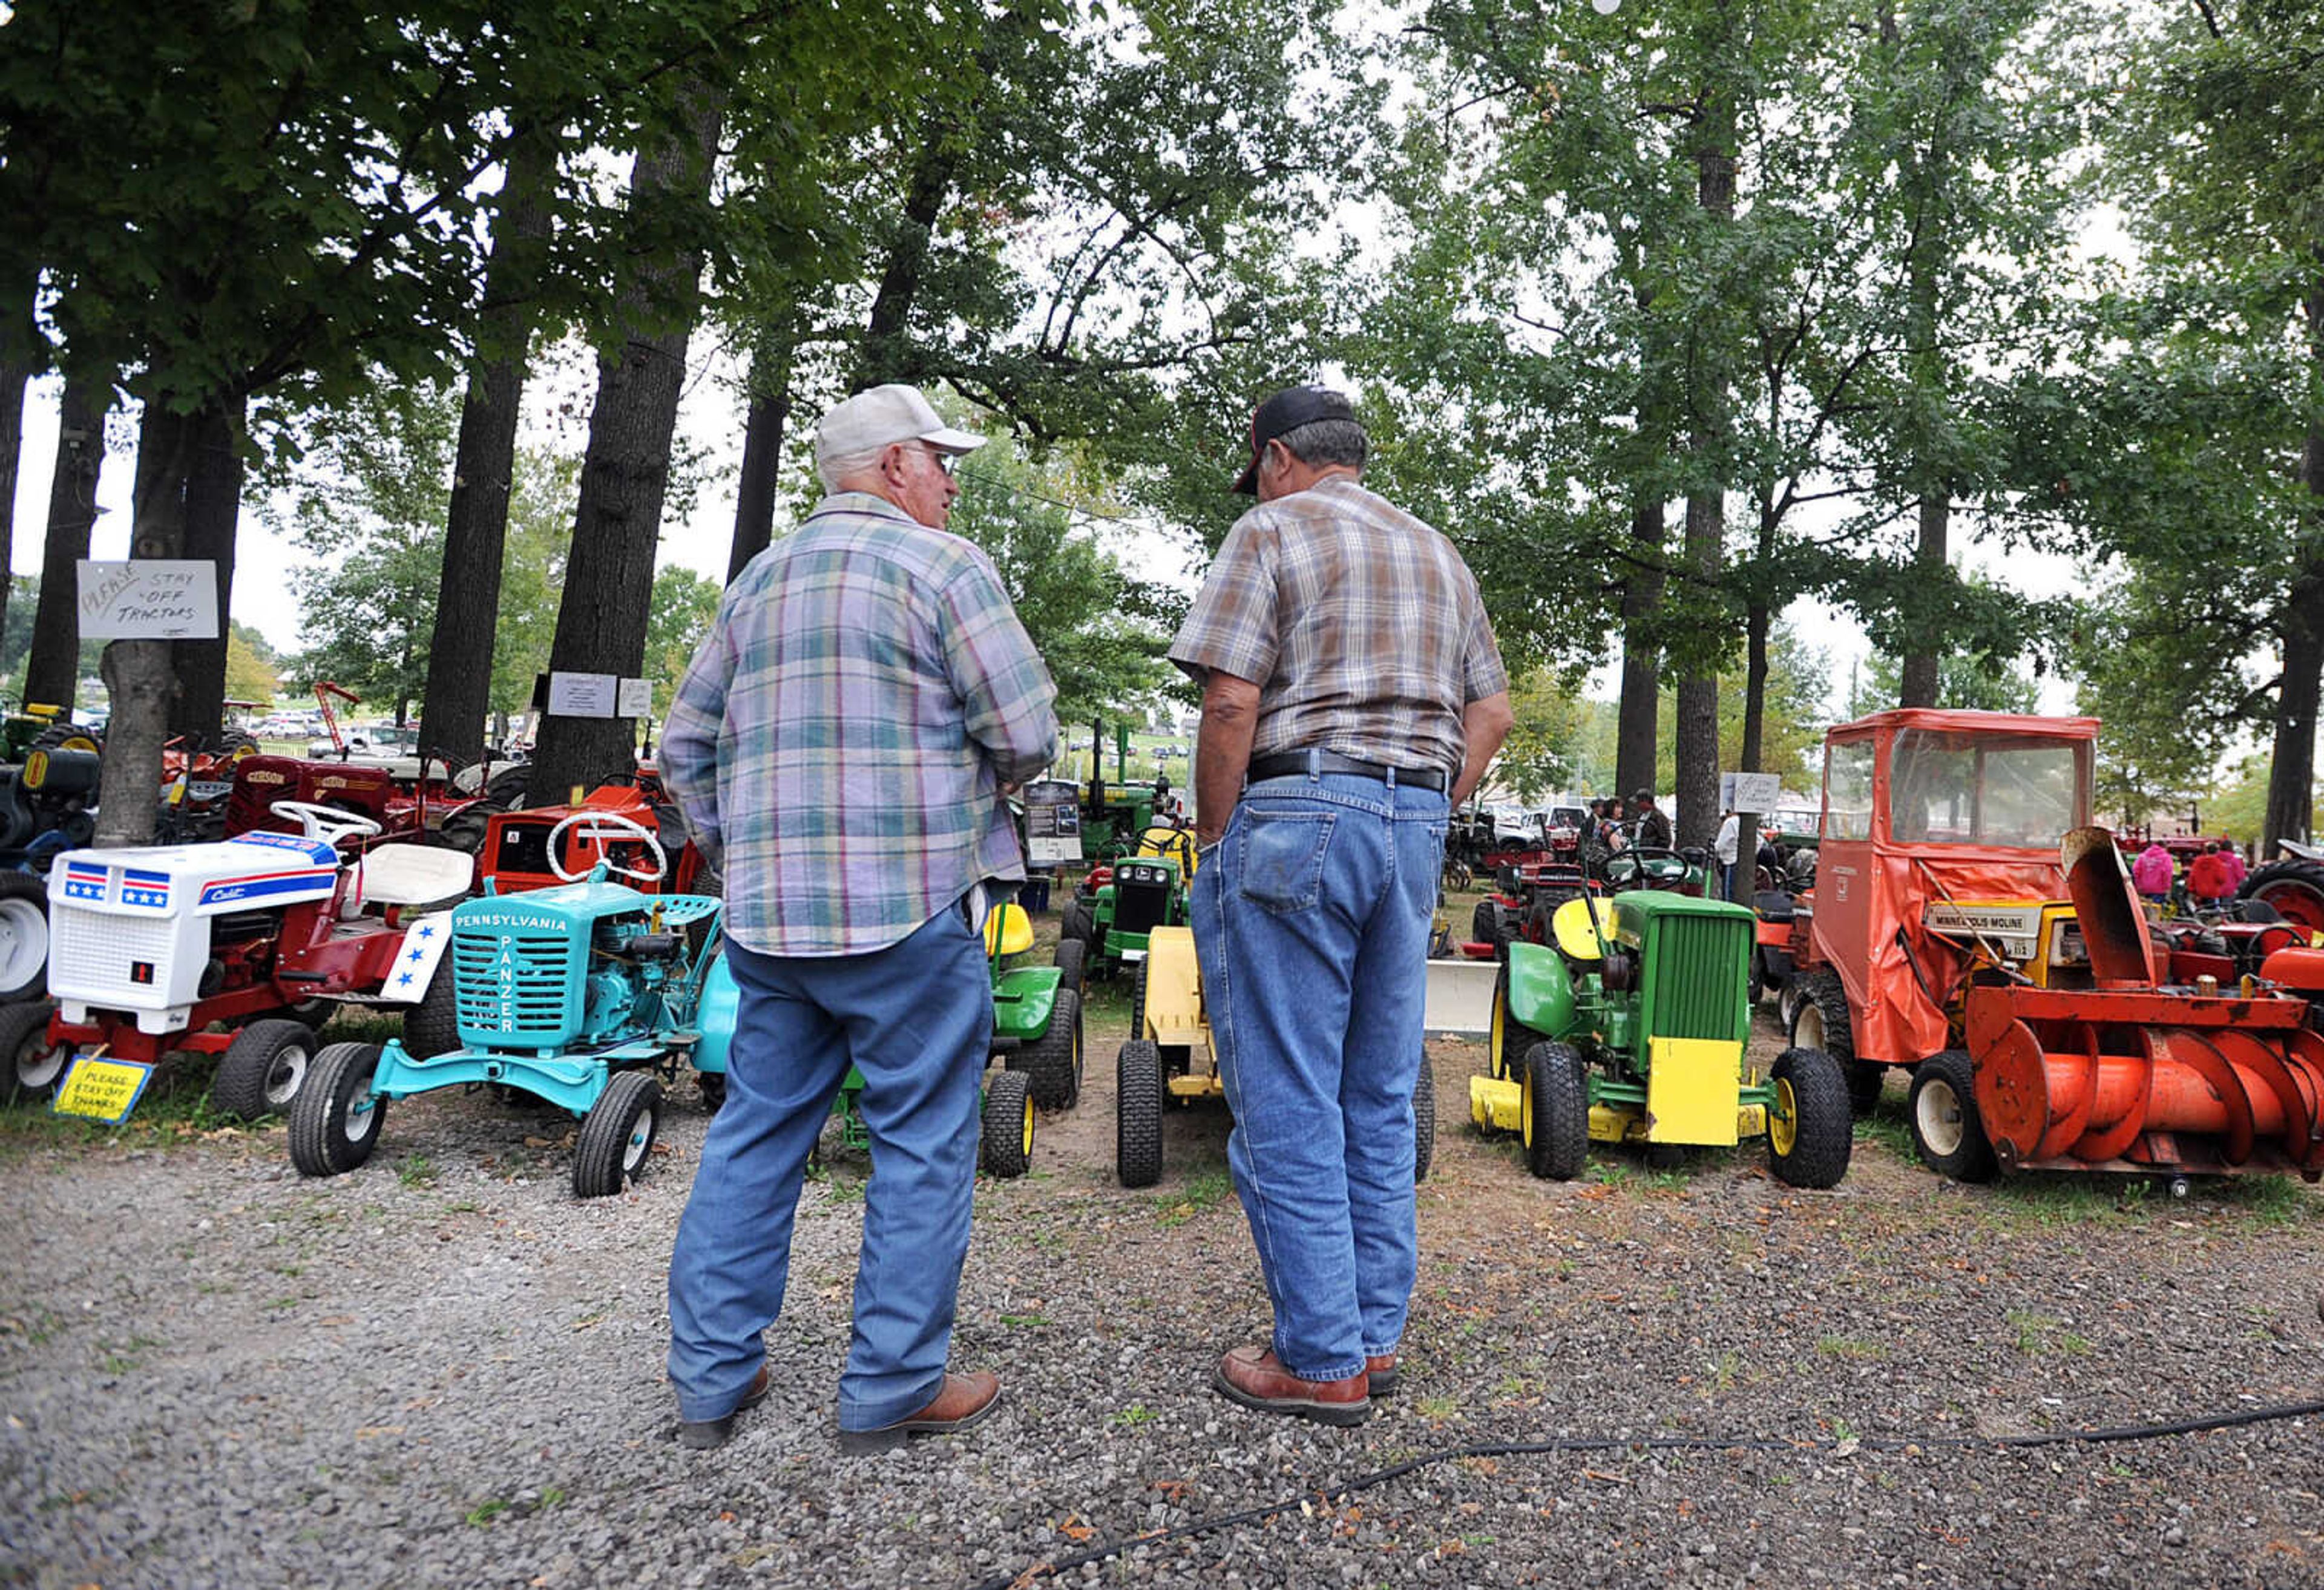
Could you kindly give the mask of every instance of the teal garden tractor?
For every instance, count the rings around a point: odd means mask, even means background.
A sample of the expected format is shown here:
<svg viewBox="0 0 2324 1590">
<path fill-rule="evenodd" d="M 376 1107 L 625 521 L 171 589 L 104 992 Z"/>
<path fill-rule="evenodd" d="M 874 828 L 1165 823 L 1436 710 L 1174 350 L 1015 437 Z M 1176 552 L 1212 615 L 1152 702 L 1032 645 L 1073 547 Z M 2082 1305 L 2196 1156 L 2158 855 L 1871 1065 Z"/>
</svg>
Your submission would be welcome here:
<svg viewBox="0 0 2324 1590">
<path fill-rule="evenodd" d="M 1787 1049 L 1762 1077 L 1748 1055 L 1751 1015 L 1747 995 L 1756 918 L 1743 906 L 1654 889 L 1571 899 L 1552 918 L 1551 943 L 1511 942 L 1494 997 L 1489 1075 L 1471 1078 L 1471 1113 L 1480 1127 L 1518 1132 L 1533 1174 L 1564 1181 L 1582 1172 L 1590 1142 L 1644 1142 L 1650 1154 L 1675 1154 L 1690 1145 L 1730 1145 L 1765 1133 L 1774 1175 L 1794 1187 L 1830 1188 L 1843 1178 L 1850 1158 L 1852 1126 L 1846 1078 L 1838 1062 L 1819 1049 Z"/>
<path fill-rule="evenodd" d="M 664 1107 L 663 1084 L 688 1062 L 711 1108 L 721 1103 L 737 992 L 722 952 L 723 903 L 714 896 L 650 894 L 613 880 L 609 872 L 652 887 L 669 869 L 657 836 L 632 819 L 586 810 L 563 822 L 547 847 L 563 886 L 512 896 L 490 895 L 464 903 L 451 914 L 452 1042 L 441 1044 L 420 1034 L 406 1044 L 335 1043 L 321 1050 L 289 1114 L 292 1163 L 305 1175 L 336 1175 L 363 1165 L 379 1144 L 389 1101 L 447 1087 L 483 1085 L 538 1097 L 580 1119 L 573 1184 L 579 1197 L 613 1195 L 646 1164 Z M 576 841 L 641 841 L 647 853 L 634 868 L 602 859 L 578 877 L 564 870 L 565 829 L 581 827 Z"/>
</svg>

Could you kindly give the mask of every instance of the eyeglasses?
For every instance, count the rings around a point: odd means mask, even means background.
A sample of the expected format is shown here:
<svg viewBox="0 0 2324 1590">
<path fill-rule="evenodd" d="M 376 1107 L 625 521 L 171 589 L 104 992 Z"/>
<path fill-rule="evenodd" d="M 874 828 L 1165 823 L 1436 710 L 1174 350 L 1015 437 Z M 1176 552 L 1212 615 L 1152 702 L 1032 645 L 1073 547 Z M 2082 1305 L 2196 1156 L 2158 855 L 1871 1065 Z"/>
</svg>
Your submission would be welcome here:
<svg viewBox="0 0 2324 1590">
<path fill-rule="evenodd" d="M 943 473 L 949 477 L 956 475 L 960 458 L 958 455 L 945 452 L 928 444 L 921 443 L 920 448 L 933 458 Z"/>
</svg>

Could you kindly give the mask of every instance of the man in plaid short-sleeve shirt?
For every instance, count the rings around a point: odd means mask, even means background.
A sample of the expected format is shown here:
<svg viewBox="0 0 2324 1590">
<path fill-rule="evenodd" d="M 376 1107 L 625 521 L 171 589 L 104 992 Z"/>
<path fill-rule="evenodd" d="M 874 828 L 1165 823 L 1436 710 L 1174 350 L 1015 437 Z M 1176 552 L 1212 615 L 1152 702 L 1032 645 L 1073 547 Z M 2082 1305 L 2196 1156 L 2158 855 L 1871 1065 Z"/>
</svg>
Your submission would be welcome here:
<svg viewBox="0 0 2324 1590">
<path fill-rule="evenodd" d="M 1228 1158 L 1255 1240 L 1275 1317 L 1270 1344 L 1233 1348 L 1219 1361 L 1213 1385 L 1244 1406 L 1340 1424 L 1358 1423 L 1398 1379 L 1396 1356 L 1416 1269 L 1414 1097 L 1423 1051 L 1426 938 L 1439 880 L 1448 812 L 1474 788 L 1510 725 L 1507 679 L 1474 577 L 1445 538 L 1360 484 L 1367 438 L 1342 394 L 1308 386 L 1278 392 L 1254 413 L 1251 461 L 1234 488 L 1259 498 L 1231 530 L 1169 656 L 1204 688 L 1195 770 L 1197 838 L 1207 852 L 1193 880 L 1192 914 L 1208 1014 L 1234 1122 Z"/>
</svg>

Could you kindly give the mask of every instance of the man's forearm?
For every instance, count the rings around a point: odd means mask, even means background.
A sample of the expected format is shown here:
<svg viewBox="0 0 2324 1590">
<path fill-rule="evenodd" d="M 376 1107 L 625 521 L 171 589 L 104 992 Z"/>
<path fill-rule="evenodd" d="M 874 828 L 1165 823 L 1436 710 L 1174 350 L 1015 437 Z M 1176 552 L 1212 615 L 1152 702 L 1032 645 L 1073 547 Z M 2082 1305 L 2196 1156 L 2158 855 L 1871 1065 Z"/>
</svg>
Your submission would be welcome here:
<svg viewBox="0 0 2324 1590">
<path fill-rule="evenodd" d="M 1506 692 L 1468 703 L 1462 712 L 1464 751 L 1462 766 L 1450 797 L 1450 804 L 1456 808 L 1464 804 L 1478 786 L 1513 724 L 1513 713 Z"/>
<path fill-rule="evenodd" d="M 1196 839 L 1199 845 L 1208 846 L 1222 835 L 1239 797 L 1249 763 L 1257 721 L 1258 685 L 1213 671 L 1206 681 L 1195 755 Z"/>
</svg>

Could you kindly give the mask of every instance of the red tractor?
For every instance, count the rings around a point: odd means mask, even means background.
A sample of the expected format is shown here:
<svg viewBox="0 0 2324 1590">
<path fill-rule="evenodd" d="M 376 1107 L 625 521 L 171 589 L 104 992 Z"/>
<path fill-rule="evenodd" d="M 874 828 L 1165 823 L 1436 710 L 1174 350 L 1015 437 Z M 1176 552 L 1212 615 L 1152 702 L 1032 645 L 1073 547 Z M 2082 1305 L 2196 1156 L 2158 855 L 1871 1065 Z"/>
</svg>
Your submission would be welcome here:
<svg viewBox="0 0 2324 1590">
<path fill-rule="evenodd" d="M 1825 1048 L 1845 1062 L 1858 1107 L 1868 1109 L 1890 1065 L 1911 1068 L 1911 1125 L 1920 1155 L 1940 1172 L 1970 1181 L 2017 1167 L 2225 1172 L 2252 1166 L 2324 1175 L 2324 1043 L 2308 1026 L 2309 994 L 2324 990 L 2324 953 L 2296 948 L 2281 921 L 2202 925 L 2147 920 L 2110 835 L 2089 825 L 2097 720 L 1910 709 L 1878 713 L 1829 731 L 1816 889 L 1794 906 L 1788 948 L 1796 970 L 1784 992 L 1793 1044 Z"/>
</svg>

